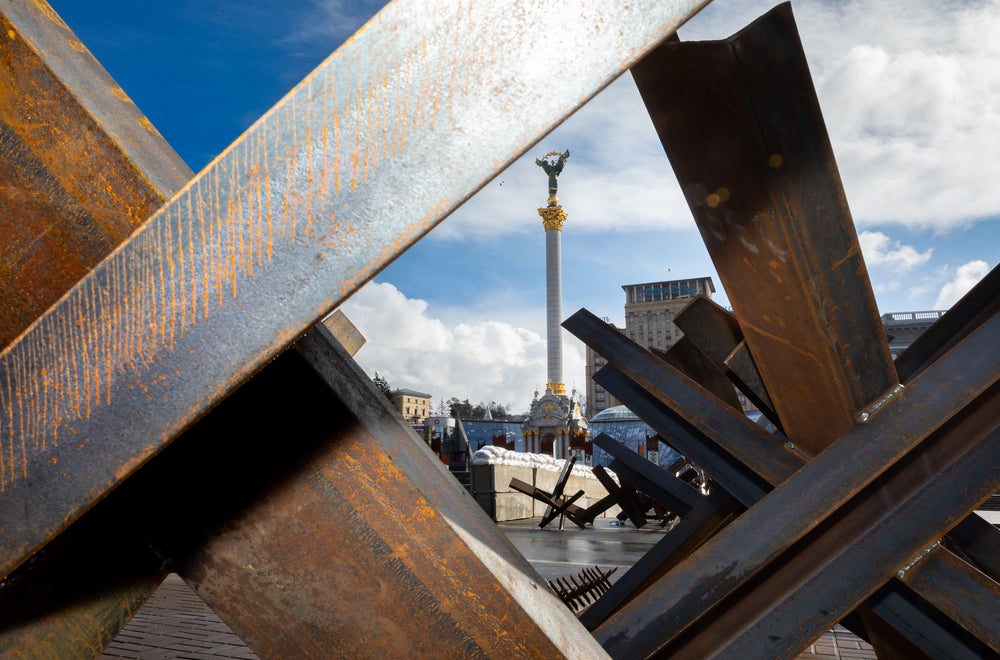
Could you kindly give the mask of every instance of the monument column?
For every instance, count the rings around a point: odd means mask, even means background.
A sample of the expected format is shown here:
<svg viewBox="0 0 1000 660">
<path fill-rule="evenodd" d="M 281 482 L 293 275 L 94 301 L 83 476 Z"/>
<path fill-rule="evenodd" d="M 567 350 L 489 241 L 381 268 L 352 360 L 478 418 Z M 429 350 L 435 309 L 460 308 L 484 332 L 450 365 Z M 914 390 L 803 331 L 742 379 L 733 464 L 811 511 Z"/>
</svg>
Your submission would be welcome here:
<svg viewBox="0 0 1000 660">
<path fill-rule="evenodd" d="M 548 383 L 546 387 L 559 396 L 566 396 L 566 390 L 563 378 L 561 322 L 562 315 L 561 302 L 561 230 L 567 214 L 558 203 L 557 194 L 557 179 L 569 154 L 568 150 L 562 153 L 551 152 L 536 160 L 536 164 L 543 168 L 548 176 L 548 195 L 547 206 L 538 209 L 546 235 L 546 274 Z"/>
</svg>

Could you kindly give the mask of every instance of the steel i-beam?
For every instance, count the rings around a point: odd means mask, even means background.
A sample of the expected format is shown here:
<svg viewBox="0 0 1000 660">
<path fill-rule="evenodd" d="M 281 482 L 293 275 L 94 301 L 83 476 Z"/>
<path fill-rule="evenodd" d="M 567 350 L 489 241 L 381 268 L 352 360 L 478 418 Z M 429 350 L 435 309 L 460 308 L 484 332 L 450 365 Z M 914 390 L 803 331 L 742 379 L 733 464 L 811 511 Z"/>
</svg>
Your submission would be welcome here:
<svg viewBox="0 0 1000 660">
<path fill-rule="evenodd" d="M 605 3 L 529 5 L 514 13 L 506 3 L 393 3 L 313 72 L 0 355 L 0 576 L 12 570 L 318 319 L 411 245 L 518 155 L 668 35 L 705 3 L 697 0 L 643 1 L 618 6 Z"/>
<path fill-rule="evenodd" d="M 44 1 L 7 0 L 0 11 L 0 52 L 4 61 L 0 69 L 0 259 L 0 348 L 6 346 L 142 223 L 194 175 L 78 39 Z"/>
<path fill-rule="evenodd" d="M 787 438 L 813 456 L 851 429 L 859 413 L 897 385 L 896 375 L 831 147 L 789 4 L 783 3 L 728 40 L 706 42 L 666 42 L 633 68 L 632 74 L 729 297 L 741 329 Z"/>
</svg>

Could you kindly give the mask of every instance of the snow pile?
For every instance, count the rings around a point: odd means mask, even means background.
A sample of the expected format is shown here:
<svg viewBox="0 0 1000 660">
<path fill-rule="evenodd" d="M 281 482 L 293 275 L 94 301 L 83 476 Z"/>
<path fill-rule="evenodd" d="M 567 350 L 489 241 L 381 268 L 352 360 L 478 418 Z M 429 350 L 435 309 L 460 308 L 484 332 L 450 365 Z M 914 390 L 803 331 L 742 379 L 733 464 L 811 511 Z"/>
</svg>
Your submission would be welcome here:
<svg viewBox="0 0 1000 660">
<path fill-rule="evenodd" d="M 472 457 L 472 464 L 477 465 L 501 465 L 533 468 L 546 470 L 558 473 L 562 471 L 566 461 L 545 455 L 512 451 L 499 447 L 488 445 L 476 451 Z M 595 478 L 589 466 L 578 463 L 573 466 L 572 475 L 591 479 Z"/>
</svg>

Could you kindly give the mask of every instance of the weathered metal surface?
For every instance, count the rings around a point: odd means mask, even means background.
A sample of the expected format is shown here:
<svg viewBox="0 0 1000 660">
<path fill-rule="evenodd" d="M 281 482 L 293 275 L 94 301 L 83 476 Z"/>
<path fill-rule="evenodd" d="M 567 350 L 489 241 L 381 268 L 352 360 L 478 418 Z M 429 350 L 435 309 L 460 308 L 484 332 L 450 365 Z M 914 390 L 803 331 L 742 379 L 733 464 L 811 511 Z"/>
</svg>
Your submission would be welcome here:
<svg viewBox="0 0 1000 660">
<path fill-rule="evenodd" d="M 190 179 L 193 174 L 45 1 L 7 0 L 0 9 L 0 147 L 0 323 L 0 348 L 6 346 Z"/>
<path fill-rule="evenodd" d="M 869 612 L 860 612 L 869 641 L 882 656 L 908 658 L 951 658 L 966 660 L 980 660 L 991 655 L 989 648 L 899 581 L 894 579 L 868 599 Z"/>
<path fill-rule="evenodd" d="M 690 337 L 686 336 L 676 341 L 668 350 L 662 352 L 654 350 L 654 354 L 662 355 L 663 359 L 710 391 L 716 396 L 737 410 L 742 409 L 733 384 L 723 371 L 702 352 Z"/>
<path fill-rule="evenodd" d="M 800 458 L 795 453 L 784 448 L 775 437 L 747 418 L 742 412 L 733 409 L 672 366 L 659 359 L 618 332 L 586 310 L 579 310 L 562 324 L 565 328 L 595 350 L 632 380 L 681 417 L 685 425 L 704 435 L 743 464 L 754 466 L 754 471 L 772 484 L 779 483 L 800 464 Z M 684 453 L 700 464 L 701 460 L 681 449 Z"/>
<path fill-rule="evenodd" d="M 55 13 L 43 2 L 12 0 L 0 7 L 2 65 L 0 71 L 0 290 L 4 303 L 0 309 L 0 347 L 8 344 L 194 175 Z M 149 551 L 112 523 L 88 522 L 0 585 L 0 655 L 46 658 L 98 654 L 163 579 L 158 563 L 140 559 Z M 13 451 L 10 433 L 3 432 L 6 447 L 0 448 L 0 465 Z"/>
<path fill-rule="evenodd" d="M 790 439 L 809 454 L 825 451 L 595 632 L 614 655 L 633 656 L 656 652 L 678 657 L 700 657 L 717 653 L 759 657 L 793 653 L 877 589 L 915 548 L 901 538 L 928 540 L 969 514 L 977 496 L 996 486 L 989 441 L 978 442 L 996 423 L 996 413 L 982 412 L 998 366 L 995 355 L 982 358 L 976 384 L 960 400 L 944 403 L 927 384 L 923 395 L 932 415 L 916 425 L 886 416 L 885 406 L 897 406 L 928 380 L 917 377 L 899 392 L 882 330 L 790 11 L 784 5 L 727 42 L 663 45 L 632 71 L 731 299 L 752 358 Z M 895 534 L 878 526 L 888 501 L 909 503 L 906 486 L 940 494 L 942 478 L 926 479 L 919 468 L 935 462 L 924 455 L 935 456 L 941 466 L 961 465 L 973 479 L 961 498 L 918 498 L 923 517 L 894 516 Z M 857 424 L 881 415 L 885 436 L 914 435 L 898 452 L 876 456 L 850 455 L 860 442 L 885 442 L 879 435 L 866 435 Z M 923 360 L 921 377 L 942 367 L 945 359 L 929 363 L 992 325 L 996 315 L 972 306 L 976 318 L 953 340 Z M 957 371 L 943 370 L 940 387 L 962 389 L 965 384 Z M 762 529 L 779 542 L 753 559 Z M 653 389 L 649 393 L 691 423 L 690 414 Z M 859 482 L 846 475 L 860 463 L 875 470 Z M 804 498 L 828 488 L 823 502 L 800 510 Z M 647 389 L 641 375 L 616 362 L 626 378 Z M 962 457 L 933 455 L 934 446 L 949 445 Z M 862 611 L 862 617 L 876 624 L 887 617 Z M 938 639 L 956 638 L 940 626 Z M 879 550 L 862 557 L 859 547 Z M 887 636 L 879 641 L 899 650 Z M 759 466 L 734 453 L 746 465 Z M 841 572 L 824 570 L 834 563 Z"/>
<path fill-rule="evenodd" d="M 580 621 L 590 630 L 596 628 L 628 601 L 664 575 L 731 520 L 742 508 L 737 501 L 720 489 L 716 489 L 691 511 L 650 551 L 642 557 L 595 603 L 580 615 Z"/>
<path fill-rule="evenodd" d="M 874 413 L 866 424 L 859 426 L 784 483 L 710 542 L 726 548 L 705 546 L 688 560 L 693 564 L 679 568 L 633 602 L 634 609 L 622 616 L 612 629 L 595 631 L 597 635 L 614 654 L 647 654 L 690 623 L 770 561 L 844 503 L 846 497 L 858 491 L 996 381 L 1000 370 L 990 337 L 1000 330 L 1000 318 L 993 316 L 968 335 L 964 341 L 918 375 L 908 386 Z M 585 320 L 588 332 L 598 333 L 600 324 L 581 312 L 565 323 L 571 331 Z M 614 339 L 623 345 L 622 355 L 643 351 L 623 338 Z M 610 335 L 599 350 L 611 361 L 619 358 L 606 348 L 611 341 Z M 656 367 L 668 373 L 669 367 L 651 359 L 644 367 Z M 634 642 L 644 635 L 651 648 Z M 761 535 L 758 530 L 767 528 L 768 535 Z M 791 470 L 774 483 L 780 483 Z M 638 359 L 622 361 L 636 363 Z"/>
<path fill-rule="evenodd" d="M 643 396 L 644 392 L 617 370 L 616 362 L 612 359 L 607 366 L 598 373 L 597 380 L 624 402 L 678 446 L 681 451 L 687 451 L 686 438 L 678 435 L 670 435 L 671 430 L 668 426 L 665 430 L 658 427 L 666 413 L 650 395 Z M 977 525 L 975 520 L 965 520 L 961 526 L 965 528 L 974 527 L 977 535 L 984 538 L 979 544 L 983 548 L 973 548 L 970 539 L 964 538 L 960 540 L 961 545 L 970 545 L 970 551 L 980 558 L 988 557 L 990 546 L 988 542 L 990 530 L 983 529 L 981 525 Z M 732 484 L 735 477 L 737 484 L 745 477 L 745 471 L 728 463 L 722 463 L 723 468 L 719 469 L 713 454 L 709 453 L 710 464 L 718 470 L 723 484 Z M 944 637 L 948 643 L 944 645 L 956 648 L 961 644 L 967 643 L 968 640 L 960 640 L 947 635 L 947 630 L 939 629 L 935 630 L 936 622 L 930 621 L 920 626 L 921 630 L 920 636 L 927 636 L 933 634 L 937 637 Z M 900 617 L 893 609 L 892 604 L 876 603 L 872 606 L 880 617 L 893 621 L 898 621 Z M 809 583 L 811 589 L 815 589 L 822 602 L 824 611 L 829 612 L 830 602 L 828 592 L 823 589 L 826 585 L 814 580 Z M 850 532 L 840 531 L 830 536 L 834 540 L 834 544 L 845 543 L 845 539 L 852 537 Z M 873 513 L 865 514 L 872 519 L 877 519 L 877 514 L 885 508 L 883 500 L 878 499 Z M 605 343 L 597 343 L 602 354 L 615 355 L 616 351 Z M 723 638 L 716 630 L 714 633 L 697 635 L 702 640 L 717 640 Z M 691 447 L 695 452 L 710 450 L 709 441 L 706 437 L 701 446 L 695 445 Z M 921 511 L 933 511 L 937 505 L 934 501 L 915 507 Z M 904 533 L 890 536 L 890 540 L 894 540 L 915 538 L 913 534 Z M 784 595 L 779 589 L 775 588 L 767 593 L 776 602 L 780 600 L 779 594 Z M 628 340 L 616 334 L 604 337 L 608 341 L 628 342 Z M 844 582 L 842 572 L 831 575 L 831 581 L 836 584 Z M 836 548 L 828 548 L 819 554 L 824 557 L 835 554 Z M 647 366 L 651 365 L 655 366 L 659 361 L 652 356 L 647 356 Z M 638 368 L 641 364 L 637 359 L 633 359 L 628 368 Z M 855 558 L 853 565 L 864 565 L 863 558 Z M 854 585 L 866 583 L 861 579 L 846 582 Z M 967 438 L 972 436 L 967 429 L 959 434 Z M 931 648 L 941 648 L 941 644 L 922 644 Z M 723 630 L 733 630 L 731 621 L 728 625 L 722 625 Z M 941 460 L 931 461 L 936 465 L 943 465 Z M 976 647 L 975 639 L 970 642 L 972 649 Z M 996 486 L 987 485 L 985 493 Z M 753 504 L 756 500 L 749 499 L 747 505 Z M 709 469 L 715 479 L 717 473 Z M 757 607 L 763 610 L 764 606 L 758 603 Z M 795 617 L 787 617 L 789 621 L 795 620 Z M 745 490 L 737 485 L 736 490 Z M 992 465 L 988 460 L 984 465 Z M 600 608 L 600 602 L 594 608 Z M 791 476 L 790 472 L 783 477 Z M 805 638 L 803 645 L 809 640 Z M 804 457 L 799 459 L 804 463 Z M 930 529 L 935 529 L 931 524 Z M 865 546 L 870 545 L 870 540 Z M 628 578 L 628 573 L 623 579 Z"/>
<path fill-rule="evenodd" d="M 681 517 L 700 504 L 704 496 L 692 486 L 640 456 L 606 434 L 602 433 L 593 439 L 593 444 L 599 447 L 612 456 L 614 460 L 639 479 L 626 479 L 642 491 L 658 499 Z M 617 471 L 613 465 L 612 470 Z"/>
<path fill-rule="evenodd" d="M 0 580 L 0 657 L 46 660 L 57 658 L 96 658 L 159 585 L 165 575 L 161 561 L 132 529 L 132 523 L 143 513 L 140 509 L 110 506 L 95 509 L 7 578 Z"/>
<path fill-rule="evenodd" d="M 364 337 L 343 311 L 338 309 L 332 314 L 323 320 L 324 325 L 351 356 L 355 355 L 360 349 L 366 341 Z"/>
<path fill-rule="evenodd" d="M 669 444 L 708 472 L 715 482 L 743 503 L 749 505 L 759 500 L 771 490 L 769 482 L 759 476 L 713 440 L 690 425 L 679 415 L 611 364 L 607 364 L 593 378 L 667 440 Z"/>
<path fill-rule="evenodd" d="M 1000 601 L 1000 585 L 940 545 L 936 545 L 901 574 L 901 580 L 920 593 L 923 597 L 953 620 L 958 622 L 978 638 L 988 644 L 993 652 L 1000 655 L 1000 618 L 996 607 Z"/>
<path fill-rule="evenodd" d="M 998 424 L 995 411 L 1000 387 L 995 387 L 934 436 L 927 439 L 877 481 L 844 504 L 839 512 L 782 554 L 766 579 L 740 589 L 667 647 L 669 653 L 684 657 L 703 657 L 704 651 L 748 657 L 780 657 L 798 652 L 905 567 L 1000 486 L 1000 431 L 989 431 Z M 935 594 L 916 589 L 925 599 Z M 970 600 L 970 612 L 982 606 Z M 960 490 L 954 486 L 959 480 L 964 484 Z"/>
<path fill-rule="evenodd" d="M 648 0 L 628 4 L 530 5 L 515 13 L 504 3 L 391 4 L 290 93 L 0 355 L 0 435 L 4 451 L 0 465 L 0 575 L 12 570 L 308 327 L 412 244 L 515 157 L 672 31 L 704 3 L 694 0 L 663 3 Z"/>
<path fill-rule="evenodd" d="M 967 517 L 949 532 L 949 539 L 955 542 L 965 558 L 986 574 L 1000 583 L 1000 530 L 977 515 Z"/>
<path fill-rule="evenodd" d="M 584 569 L 577 575 L 571 575 L 547 580 L 548 585 L 567 606 L 574 612 L 580 612 L 596 601 L 598 597 L 607 592 L 610 587 L 609 577 L 617 571 L 617 567 L 604 571 L 596 566 L 592 569 L 588 568 Z"/>
<path fill-rule="evenodd" d="M 817 454 L 852 428 L 858 413 L 896 385 L 895 372 L 831 148 L 789 5 L 785 2 L 730 39 L 715 42 L 665 43 L 632 69 L 632 73 L 731 302 L 736 317 L 788 438 L 811 454 Z"/>
<path fill-rule="evenodd" d="M 142 504 L 145 515 L 135 521 L 134 529 L 260 657 L 603 657 L 603 651 L 493 523 L 327 333 L 318 327 L 240 388 L 113 493 Z"/>
<path fill-rule="evenodd" d="M 728 376 L 740 390 L 773 423 L 780 429 L 780 421 L 761 378 L 756 365 L 743 339 L 743 334 L 736 319 L 728 312 L 707 298 L 700 295 L 676 315 L 674 322 L 685 334 L 686 338 L 696 345 L 715 366 Z"/>
<path fill-rule="evenodd" d="M 698 458 L 714 479 L 741 495 L 745 504 L 750 507 L 772 488 L 746 466 L 739 463 L 705 436 L 686 432 L 682 420 L 618 370 L 614 362 L 610 362 L 594 378 L 684 452 L 689 452 Z M 869 600 L 859 612 L 869 624 L 879 626 L 881 644 L 893 643 L 893 651 L 901 651 L 902 638 L 896 630 L 913 640 L 915 649 L 925 649 L 933 658 L 942 649 L 965 649 L 974 656 L 983 644 L 959 631 L 946 617 L 928 615 L 899 595 L 900 583 L 893 582 L 883 589 L 886 593 L 877 598 Z M 608 594 L 581 618 L 588 628 L 595 628 L 621 604 L 614 601 L 649 585 L 631 586 L 637 576 L 664 575 L 672 565 L 660 565 L 651 553 L 620 579 Z M 997 562 L 995 551 L 1000 533 L 973 514 L 961 522 L 952 536 L 964 553 L 973 556 L 982 565 L 994 566 Z M 855 631 L 858 624 L 855 616 L 844 622 Z M 891 630 L 882 621 L 890 621 Z M 613 354 L 602 346 L 604 353 Z M 647 359 L 655 365 L 653 357 Z"/>
</svg>

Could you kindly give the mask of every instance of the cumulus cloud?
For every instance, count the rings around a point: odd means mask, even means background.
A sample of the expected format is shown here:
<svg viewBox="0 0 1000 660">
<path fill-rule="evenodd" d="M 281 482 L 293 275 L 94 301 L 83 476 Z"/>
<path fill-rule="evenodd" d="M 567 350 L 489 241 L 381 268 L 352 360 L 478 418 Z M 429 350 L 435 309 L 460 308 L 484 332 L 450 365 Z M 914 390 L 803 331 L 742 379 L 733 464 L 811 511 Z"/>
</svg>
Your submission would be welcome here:
<svg viewBox="0 0 1000 660">
<path fill-rule="evenodd" d="M 980 260 L 974 260 L 959 266 L 955 271 L 951 280 L 942 287 L 935 303 L 935 309 L 947 309 L 958 300 L 978 282 L 989 273 L 990 267 L 987 262 Z"/>
<path fill-rule="evenodd" d="M 932 248 L 920 253 L 911 246 L 901 245 L 899 241 L 894 242 L 885 234 L 881 232 L 863 231 L 859 235 L 859 239 L 866 265 L 870 267 L 886 267 L 901 271 L 908 271 L 929 261 L 932 253 Z"/>
<path fill-rule="evenodd" d="M 917 229 L 946 230 L 985 220 L 995 221 L 1000 205 L 1000 189 L 993 180 L 1000 163 L 1000 66 L 1000 42 L 993 37 L 1000 29 L 1000 2 L 983 0 L 965 3 L 941 3 L 922 0 L 902 3 L 800 1 L 795 4 L 795 16 L 853 215 L 859 226 L 897 224 Z M 568 211 L 580 232 L 691 228 L 689 212 L 630 75 L 625 74 L 489 184 L 437 234 L 437 238 L 492 237 L 522 233 L 538 225 L 538 219 L 523 200 L 545 201 L 545 180 L 532 161 L 542 152 L 571 148 L 573 155 L 560 182 L 561 198 L 573 201 Z M 773 3 L 716 0 L 679 30 L 683 40 L 721 39 L 727 37 L 769 9 Z"/>
<path fill-rule="evenodd" d="M 694 228 L 691 216 L 632 78 L 626 73 L 482 189 L 433 234 L 436 239 L 486 239 L 537 232 L 542 223 L 534 208 L 546 205 L 547 178 L 534 160 L 546 152 L 570 149 L 571 155 L 559 180 L 559 195 L 575 232 Z"/>
<path fill-rule="evenodd" d="M 377 372 L 386 378 L 394 388 L 403 387 L 431 393 L 434 404 L 453 396 L 474 402 L 493 401 L 510 406 L 514 412 L 526 412 L 535 387 L 544 385 L 546 377 L 546 344 L 544 338 L 534 330 L 492 320 L 468 318 L 453 325 L 434 316 L 424 300 L 408 298 L 392 284 L 373 282 L 366 285 L 343 304 L 342 309 L 367 340 L 355 358 L 370 376 Z M 576 346 L 564 346 L 564 369 L 570 383 L 582 382 L 583 360 Z"/>
<path fill-rule="evenodd" d="M 803 5 L 803 39 L 846 190 L 858 224 L 893 223 L 924 229 L 947 229 L 996 215 L 1000 205 L 1000 191 L 993 182 L 1000 151 L 1000 106 L 995 102 L 1000 84 L 1000 71 L 993 65 L 1000 51 L 989 27 L 1000 27 L 1000 4 L 984 1 L 964 3 L 870 3 L 850 2 L 834 6 L 822 2 Z"/>
</svg>

